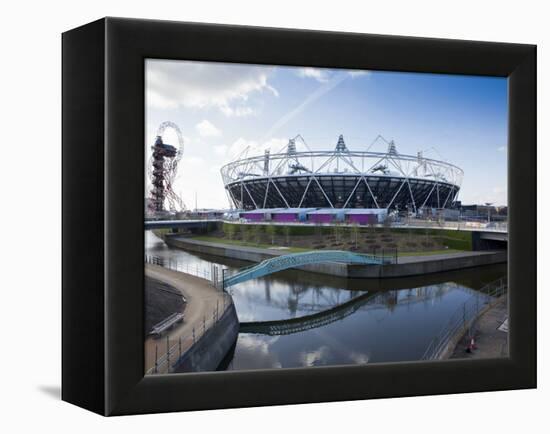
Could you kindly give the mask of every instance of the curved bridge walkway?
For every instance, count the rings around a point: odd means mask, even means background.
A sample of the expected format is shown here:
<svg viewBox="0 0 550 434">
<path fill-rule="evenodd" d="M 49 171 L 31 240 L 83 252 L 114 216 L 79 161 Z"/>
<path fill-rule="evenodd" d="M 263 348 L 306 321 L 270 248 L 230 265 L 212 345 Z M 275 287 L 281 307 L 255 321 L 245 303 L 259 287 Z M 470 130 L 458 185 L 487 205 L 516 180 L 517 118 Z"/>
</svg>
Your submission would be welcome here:
<svg viewBox="0 0 550 434">
<path fill-rule="evenodd" d="M 234 275 L 224 278 L 224 288 L 229 287 L 248 280 L 257 278 L 280 271 L 305 265 L 327 262 L 336 262 L 352 264 L 377 265 L 393 263 L 395 260 L 394 256 L 390 257 L 370 254 L 362 254 L 346 251 L 327 250 L 323 251 L 314 251 L 297 253 L 280 256 L 268 259 L 250 267 L 242 269 Z"/>
</svg>

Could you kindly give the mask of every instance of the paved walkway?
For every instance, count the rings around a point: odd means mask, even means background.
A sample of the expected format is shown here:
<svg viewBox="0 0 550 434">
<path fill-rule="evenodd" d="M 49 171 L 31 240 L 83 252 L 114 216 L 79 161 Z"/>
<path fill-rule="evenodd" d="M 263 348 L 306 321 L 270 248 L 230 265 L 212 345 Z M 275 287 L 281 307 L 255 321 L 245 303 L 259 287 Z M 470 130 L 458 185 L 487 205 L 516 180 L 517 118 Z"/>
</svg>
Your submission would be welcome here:
<svg viewBox="0 0 550 434">
<path fill-rule="evenodd" d="M 467 336 L 463 337 L 456 346 L 450 358 L 472 359 L 506 357 L 508 354 L 508 334 L 507 329 L 508 321 L 507 296 L 502 296 L 497 302 L 478 318 L 477 323 L 477 329 L 475 333 L 475 343 L 477 348 L 471 354 L 465 351 L 468 344 L 468 340 Z M 502 327 L 504 322 L 506 326 Z"/>
<path fill-rule="evenodd" d="M 155 353 L 159 359 L 165 356 L 167 352 L 167 337 L 171 348 L 175 347 L 170 357 L 174 360 L 179 356 L 179 342 L 181 337 L 181 353 L 185 352 L 193 343 L 193 328 L 197 340 L 203 333 L 203 320 L 207 330 L 212 323 L 214 312 L 219 309 L 219 318 L 223 313 L 224 309 L 231 301 L 229 296 L 213 286 L 208 280 L 184 273 L 178 272 L 157 265 L 145 264 L 145 275 L 160 281 L 180 291 L 186 299 L 186 304 L 184 314 L 184 321 L 165 333 L 158 339 L 148 336 L 145 341 L 145 372 L 155 366 Z M 158 372 L 166 372 L 167 364 L 164 364 Z"/>
</svg>

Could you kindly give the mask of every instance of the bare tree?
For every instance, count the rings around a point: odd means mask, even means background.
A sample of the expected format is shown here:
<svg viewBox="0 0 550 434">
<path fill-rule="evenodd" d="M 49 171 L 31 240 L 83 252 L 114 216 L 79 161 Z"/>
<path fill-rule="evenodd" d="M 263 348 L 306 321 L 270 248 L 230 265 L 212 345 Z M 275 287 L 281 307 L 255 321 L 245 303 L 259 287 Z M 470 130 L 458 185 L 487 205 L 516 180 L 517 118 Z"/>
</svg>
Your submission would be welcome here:
<svg viewBox="0 0 550 434">
<path fill-rule="evenodd" d="M 333 227 L 333 231 L 336 243 L 340 243 L 340 237 L 342 230 L 342 229 L 339 222 L 336 222 Z"/>
<path fill-rule="evenodd" d="M 386 216 L 383 221 L 382 224 L 385 232 L 389 232 L 390 231 L 392 222 L 391 217 L 387 216 Z"/>
<path fill-rule="evenodd" d="M 287 225 L 286 224 L 283 228 L 283 231 L 285 236 L 286 246 L 289 247 L 290 245 L 290 239 L 291 227 Z"/>
<path fill-rule="evenodd" d="M 351 240 L 354 244 L 355 249 L 356 251 L 358 247 L 359 227 L 358 225 L 355 221 L 352 225 L 350 232 Z"/>
<path fill-rule="evenodd" d="M 247 242 L 249 239 L 250 229 L 249 225 L 243 224 L 240 226 L 241 240 Z"/>
<path fill-rule="evenodd" d="M 275 237 L 277 230 L 276 226 L 272 224 L 268 224 L 266 228 L 266 232 L 269 236 L 271 241 L 271 244 L 274 245 L 275 243 Z"/>
<path fill-rule="evenodd" d="M 257 244 L 261 244 L 262 236 L 264 230 L 263 225 L 258 225 L 260 224 L 253 226 L 253 230 L 254 238 Z"/>
<path fill-rule="evenodd" d="M 234 236 L 235 236 L 237 227 L 235 225 L 226 223 L 224 225 L 224 232 L 227 237 L 229 240 L 233 240 Z"/>
<path fill-rule="evenodd" d="M 320 222 L 316 222 L 315 229 L 315 234 L 319 243 L 322 243 L 323 241 L 323 233 L 322 226 Z"/>
</svg>

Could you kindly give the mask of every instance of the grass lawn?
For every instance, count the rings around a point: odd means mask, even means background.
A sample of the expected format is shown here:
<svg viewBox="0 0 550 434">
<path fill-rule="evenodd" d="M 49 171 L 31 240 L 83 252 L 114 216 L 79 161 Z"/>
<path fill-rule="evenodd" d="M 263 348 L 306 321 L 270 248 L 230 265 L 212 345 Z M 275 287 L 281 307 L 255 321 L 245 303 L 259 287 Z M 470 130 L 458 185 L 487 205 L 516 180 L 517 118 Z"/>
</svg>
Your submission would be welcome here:
<svg viewBox="0 0 550 434">
<path fill-rule="evenodd" d="M 270 249 L 292 253 L 302 252 L 316 250 L 314 249 L 309 249 L 296 247 L 280 248 L 281 246 L 266 244 L 260 244 L 252 242 L 247 242 L 239 240 L 230 240 L 223 238 L 204 235 L 200 235 L 198 236 L 193 236 L 192 239 L 202 241 L 224 244 L 259 248 Z M 462 252 L 462 250 L 452 249 L 439 249 L 441 250 L 421 251 L 411 251 L 405 252 L 399 251 L 397 256 L 416 256 L 433 255 Z"/>
</svg>

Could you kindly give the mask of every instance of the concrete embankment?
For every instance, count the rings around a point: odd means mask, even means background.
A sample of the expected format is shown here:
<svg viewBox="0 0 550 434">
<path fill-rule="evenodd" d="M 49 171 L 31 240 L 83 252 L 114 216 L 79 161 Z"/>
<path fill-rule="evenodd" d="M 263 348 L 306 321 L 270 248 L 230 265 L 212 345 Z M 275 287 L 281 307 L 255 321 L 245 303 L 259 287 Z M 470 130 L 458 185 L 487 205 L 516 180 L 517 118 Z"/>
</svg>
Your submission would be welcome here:
<svg viewBox="0 0 550 434">
<path fill-rule="evenodd" d="M 236 341 L 238 335 L 239 323 L 230 295 L 221 291 L 213 286 L 208 280 L 155 265 L 146 264 L 145 269 L 146 277 L 156 280 L 182 293 L 186 300 L 184 321 L 166 332 L 160 339 L 156 339 L 151 336 L 145 340 L 145 372 L 149 371 L 155 367 L 155 360 L 161 360 L 166 359 L 167 349 L 172 348 L 169 358 L 170 363 L 164 363 L 157 372 L 178 371 L 198 371 L 215 370 Z"/>
<path fill-rule="evenodd" d="M 507 251 L 480 251 L 478 252 L 460 252 L 429 255 L 409 256 L 399 257 L 397 264 L 378 265 L 372 266 L 348 265 L 348 277 L 355 278 L 386 278 L 403 277 L 429 274 L 462 269 L 486 265 L 498 264 L 507 262 Z"/>
<path fill-rule="evenodd" d="M 236 341 L 239 331 L 239 323 L 234 305 L 230 304 L 219 319 L 214 327 L 209 328 L 189 350 L 178 360 L 174 366 L 175 372 L 189 372 L 212 371 L 216 370 L 224 358 Z"/>
<path fill-rule="evenodd" d="M 478 251 L 476 252 L 461 252 L 432 255 L 406 256 L 398 257 L 398 264 L 378 265 L 367 265 L 345 264 L 335 262 L 305 265 L 297 268 L 305 271 L 347 278 L 389 278 L 404 277 L 449 271 L 473 267 L 507 262 L 507 251 Z M 289 253 L 283 249 L 270 249 L 231 245 L 197 240 L 176 235 L 165 236 L 165 242 L 170 246 L 189 251 L 252 262 L 258 262 Z"/>
</svg>

